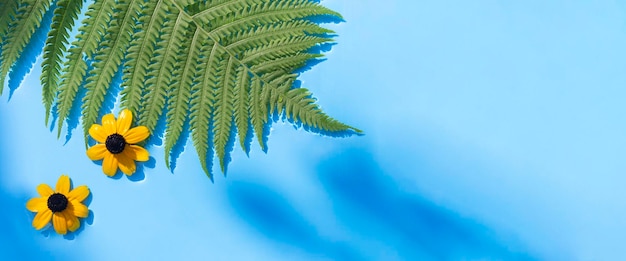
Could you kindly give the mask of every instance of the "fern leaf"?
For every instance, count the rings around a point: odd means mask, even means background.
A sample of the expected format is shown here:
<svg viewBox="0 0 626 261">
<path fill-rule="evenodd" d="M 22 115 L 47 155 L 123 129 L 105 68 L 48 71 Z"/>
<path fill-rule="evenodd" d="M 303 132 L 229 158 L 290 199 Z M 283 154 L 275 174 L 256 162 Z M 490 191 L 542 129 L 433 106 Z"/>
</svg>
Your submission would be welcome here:
<svg viewBox="0 0 626 261">
<path fill-rule="evenodd" d="M 0 47 L 4 40 L 4 36 L 8 33 L 9 27 L 15 16 L 17 11 L 18 5 L 18 0 L 6 0 L 0 2 Z M 2 60 L 0 60 L 0 63 L 2 63 Z"/>
<path fill-rule="evenodd" d="M 251 94 L 249 100 L 250 105 L 249 110 L 252 125 L 253 125 L 254 132 L 260 146 L 263 151 L 266 151 L 266 145 L 263 139 L 263 135 L 264 127 L 268 120 L 267 107 L 267 102 L 261 98 L 262 96 L 262 80 L 258 77 L 254 77 L 251 88 Z"/>
<path fill-rule="evenodd" d="M 105 36 L 105 40 L 102 45 L 108 47 L 99 49 L 96 56 L 91 75 L 88 79 L 85 87 L 87 90 L 82 108 L 83 120 L 83 130 L 86 136 L 91 125 L 97 121 L 104 97 L 110 87 L 113 77 L 121 65 L 124 53 L 128 49 L 132 32 L 138 15 L 142 8 L 140 0 L 132 0 L 126 1 L 118 0 L 115 9 L 124 11 L 115 13 L 118 18 L 113 20 L 113 24 L 109 27 Z"/>
<path fill-rule="evenodd" d="M 41 78 L 43 101 L 46 111 L 45 122 L 47 126 L 52 104 L 57 91 L 60 72 L 61 70 L 61 58 L 67 47 L 68 43 L 69 32 L 78 16 L 84 0 L 59 0 L 57 7 L 54 11 L 54 15 L 52 19 L 52 28 L 48 35 L 44 49 Z"/>
<path fill-rule="evenodd" d="M 165 106 L 167 91 L 173 83 L 173 79 L 179 72 L 180 68 L 174 67 L 177 63 L 176 51 L 180 46 L 181 40 L 189 24 L 185 21 L 184 16 L 180 13 L 174 13 L 170 15 L 175 22 L 169 34 L 163 36 L 165 40 L 160 48 L 155 51 L 157 55 L 153 59 L 154 63 L 149 66 L 149 78 L 146 82 L 150 91 L 144 96 L 144 100 L 140 114 L 139 120 L 139 124 L 147 127 L 152 132 L 154 132 L 157 122 L 161 115 Z"/>
<path fill-rule="evenodd" d="M 298 88 L 287 91 L 285 99 L 285 112 L 289 118 L 319 130 L 331 132 L 347 132 L 362 133 L 362 131 L 356 128 L 349 126 L 338 121 L 323 113 L 319 107 L 315 104 L 315 100 L 307 89 L 303 88 Z"/>
<path fill-rule="evenodd" d="M 242 66 L 239 71 L 237 78 L 238 80 L 236 90 L 235 98 L 236 104 L 234 113 L 236 126 L 238 131 L 239 137 L 239 141 L 242 149 L 247 153 L 249 152 L 246 146 L 247 135 L 249 130 L 249 125 L 250 119 L 249 112 L 250 100 L 249 102 L 250 90 L 250 73 Z"/>
<path fill-rule="evenodd" d="M 207 165 L 207 156 L 213 156 L 208 154 L 210 145 L 210 134 L 209 130 L 211 116 L 213 113 L 213 102 L 215 98 L 213 90 L 220 84 L 221 78 L 217 76 L 221 74 L 221 69 L 224 63 L 223 54 L 220 50 L 219 44 L 215 42 L 212 44 L 211 48 L 207 50 L 204 76 L 201 84 L 194 85 L 192 88 L 192 98 L 190 102 L 190 127 L 192 136 L 192 140 L 196 149 L 201 165 L 206 175 L 212 179 L 211 173 Z"/>
<path fill-rule="evenodd" d="M 168 93 L 168 111 L 166 116 L 167 120 L 165 135 L 165 160 L 167 168 L 170 168 L 169 161 L 171 151 L 178 140 L 183 130 L 183 126 L 188 114 L 191 87 L 200 75 L 198 60 L 204 40 L 207 36 L 198 28 L 194 29 L 192 27 L 187 36 L 193 40 L 186 46 L 187 41 L 179 40 L 184 45 L 180 46 L 178 55 L 180 61 L 183 61 L 179 80 L 175 78 L 174 82 L 178 82 L 178 88 L 173 88 L 171 84 Z"/>
<path fill-rule="evenodd" d="M 286 102 L 285 98 L 287 91 L 291 89 L 296 79 L 297 75 L 295 73 L 290 75 L 285 75 L 279 78 L 274 81 L 280 87 L 271 89 L 270 99 L 269 104 L 270 102 L 270 109 L 271 113 L 281 114 L 284 108 Z"/>
<path fill-rule="evenodd" d="M 224 69 L 223 79 L 222 84 L 218 85 L 215 91 L 216 102 L 213 117 L 213 129 L 214 137 L 213 142 L 215 146 L 216 153 L 220 162 L 220 166 L 223 173 L 225 169 L 225 159 L 228 152 L 226 149 L 231 133 L 233 118 L 234 101 L 235 95 L 234 86 L 236 79 L 238 70 L 235 66 L 234 58 L 231 56 L 228 60 Z"/>
<path fill-rule="evenodd" d="M 251 66 L 251 70 L 259 74 L 263 75 L 270 72 L 278 72 L 287 73 L 291 72 L 295 68 L 299 68 L 305 66 L 307 62 L 313 59 L 318 58 L 324 56 L 320 54 L 300 53 L 295 54 L 270 60 Z"/>
<path fill-rule="evenodd" d="M 238 54 L 256 47 L 270 44 L 271 41 L 277 39 L 287 39 L 293 37 L 304 35 L 324 35 L 333 33 L 333 31 L 321 27 L 316 24 L 306 20 L 291 20 L 293 21 L 282 22 L 255 27 L 253 27 L 247 30 L 238 32 L 234 36 L 226 38 L 224 45 L 226 49 L 235 54 Z"/>
<path fill-rule="evenodd" d="M 286 93 L 292 86 L 294 81 L 297 76 L 296 74 L 285 74 L 269 82 L 271 86 L 278 86 L 275 88 L 268 88 L 268 92 L 265 99 L 268 99 L 269 107 L 269 114 L 272 115 L 281 113 L 277 109 L 278 101 L 280 95 Z"/>
<path fill-rule="evenodd" d="M 100 1 L 95 1 L 89 8 L 86 15 L 86 19 L 82 22 L 83 26 L 79 30 L 80 32 L 69 51 L 68 59 L 65 63 L 58 94 L 57 107 L 58 116 L 57 137 L 60 137 L 62 127 L 65 119 L 68 117 L 79 89 L 87 72 L 87 63 L 82 56 L 92 57 L 96 50 L 101 38 L 105 33 L 112 16 L 115 0 L 104 0 Z"/>
<path fill-rule="evenodd" d="M 273 42 L 267 45 L 261 46 L 245 52 L 241 61 L 242 63 L 250 65 L 258 64 L 264 62 L 278 58 L 295 54 L 306 51 L 308 49 L 318 44 L 331 41 L 330 39 L 316 36 L 298 36 L 285 39 L 281 39 Z"/>
<path fill-rule="evenodd" d="M 35 31 L 41 24 L 44 15 L 50 7 L 52 0 L 37 0 L 35 1 L 25 1 L 19 5 L 16 14 L 9 27 L 8 33 L 4 42 L 3 42 L 0 62 L 0 96 L 4 87 L 4 83 L 10 69 L 20 56 L 23 50 L 30 40 Z"/>
<path fill-rule="evenodd" d="M 145 12 L 150 15 L 142 15 L 137 26 L 142 26 L 133 36 L 124 65 L 124 71 L 121 95 L 121 107 L 131 110 L 136 116 L 142 102 L 142 96 L 145 91 L 146 84 L 144 84 L 151 58 L 155 52 L 155 48 L 162 39 L 158 36 L 160 31 L 167 31 L 171 30 L 171 25 L 166 18 L 166 14 L 169 10 L 168 5 L 165 4 L 163 0 L 157 1 L 147 1 Z"/>
<path fill-rule="evenodd" d="M 211 36 L 217 38 L 223 38 L 235 31 L 241 31 L 249 28 L 271 23 L 294 20 L 319 15 L 326 15 L 330 16 L 341 17 L 341 15 L 314 2 L 309 0 L 290 0 L 288 1 L 253 1 L 257 4 L 246 6 L 249 8 L 235 9 L 226 9 L 225 15 L 219 15 L 219 11 L 215 9 L 211 12 L 201 12 L 193 16 L 194 20 L 202 24 L 206 25 L 211 32 Z"/>
</svg>

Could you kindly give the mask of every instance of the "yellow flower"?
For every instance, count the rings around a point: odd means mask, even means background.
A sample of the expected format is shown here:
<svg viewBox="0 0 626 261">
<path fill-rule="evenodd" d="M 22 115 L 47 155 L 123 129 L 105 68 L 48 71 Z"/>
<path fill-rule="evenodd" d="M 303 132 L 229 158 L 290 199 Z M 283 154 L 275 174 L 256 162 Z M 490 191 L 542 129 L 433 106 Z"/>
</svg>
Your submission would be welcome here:
<svg viewBox="0 0 626 261">
<path fill-rule="evenodd" d="M 102 166 L 103 172 L 110 177 L 116 174 L 118 168 L 127 175 L 132 175 L 136 169 L 135 161 L 146 161 L 150 158 L 148 151 L 141 147 L 133 144 L 138 143 L 146 139 L 149 135 L 149 130 L 144 126 L 139 126 L 134 128 L 130 128 L 132 121 L 132 114 L 130 110 L 125 109 L 121 111 L 117 120 L 114 118 L 113 114 L 107 114 L 102 119 L 102 125 L 94 124 L 89 128 L 89 133 L 93 139 L 100 143 L 91 147 L 87 151 L 87 156 L 92 160 L 98 160 L 103 159 Z"/>
<path fill-rule="evenodd" d="M 27 209 L 37 213 L 32 223 L 33 227 L 39 230 L 46 226 L 52 220 L 53 226 L 56 232 L 63 235 L 67 233 L 68 230 L 72 232 L 76 231 L 80 226 L 79 217 L 84 218 L 88 216 L 89 209 L 82 202 L 90 193 L 88 188 L 83 185 L 76 188 L 70 191 L 70 181 L 69 177 L 65 175 L 61 175 L 56 185 L 55 192 L 51 187 L 46 184 L 41 184 L 36 188 L 41 197 L 30 199 L 26 205 Z"/>
</svg>

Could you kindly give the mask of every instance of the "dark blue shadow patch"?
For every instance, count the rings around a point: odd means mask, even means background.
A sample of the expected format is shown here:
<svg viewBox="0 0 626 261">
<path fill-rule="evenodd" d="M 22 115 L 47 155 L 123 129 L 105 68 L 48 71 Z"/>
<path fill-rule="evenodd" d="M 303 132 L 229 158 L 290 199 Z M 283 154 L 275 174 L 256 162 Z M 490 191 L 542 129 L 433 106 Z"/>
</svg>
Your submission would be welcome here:
<svg viewBox="0 0 626 261">
<path fill-rule="evenodd" d="M 299 215 L 287 201 L 287 200 L 275 192 L 261 185 L 241 182 L 237 182 L 228 187 L 228 192 L 230 201 L 233 207 L 238 213 L 240 217 L 265 236 L 276 241 L 287 243 L 316 255 L 328 257 L 334 260 L 363 260 L 357 252 L 344 243 L 332 242 L 320 237 L 317 233 L 314 224 L 312 224 Z"/>
<path fill-rule="evenodd" d="M 322 183 L 331 198 L 337 203 L 339 218 L 354 231 L 361 231 L 362 236 L 385 242 L 393 246 L 399 256 L 411 260 L 426 258 L 433 260 L 526 260 L 533 259 L 525 254 L 512 252 L 496 238 L 489 229 L 470 219 L 463 218 L 456 213 L 416 195 L 400 192 L 389 178 L 390 173 L 384 173 L 366 151 L 354 149 L 342 152 L 319 164 L 318 171 Z M 380 230 L 373 233 L 366 231 L 375 226 Z M 353 219 L 360 219 L 360 222 L 349 222 Z"/>
</svg>

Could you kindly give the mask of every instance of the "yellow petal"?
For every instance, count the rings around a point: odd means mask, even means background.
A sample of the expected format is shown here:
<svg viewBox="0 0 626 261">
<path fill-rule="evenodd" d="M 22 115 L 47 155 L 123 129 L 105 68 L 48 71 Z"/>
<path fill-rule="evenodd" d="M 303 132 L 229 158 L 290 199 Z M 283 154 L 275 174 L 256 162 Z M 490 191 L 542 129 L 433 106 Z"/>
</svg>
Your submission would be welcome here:
<svg viewBox="0 0 626 261">
<path fill-rule="evenodd" d="M 48 209 L 43 210 L 45 211 L 38 212 L 33 220 L 32 224 L 35 229 L 39 230 L 46 226 L 50 221 L 52 217 L 52 212 Z"/>
<path fill-rule="evenodd" d="M 79 202 L 75 201 L 70 201 L 70 203 L 68 206 L 68 210 L 71 210 L 71 214 L 78 217 L 84 218 L 88 216 L 89 212 L 88 208 L 83 204 Z"/>
<path fill-rule="evenodd" d="M 80 226 L 80 222 L 77 217 L 74 216 L 70 214 L 66 213 L 65 216 L 66 216 L 67 226 L 68 230 L 72 232 L 76 231 Z"/>
<path fill-rule="evenodd" d="M 115 155 L 118 161 L 120 170 L 125 174 L 127 175 L 131 175 L 135 172 L 136 168 L 134 160 L 127 154 L 129 154 L 131 150 L 127 144 L 127 149 L 125 149 L 122 153 L 118 154 Z"/>
<path fill-rule="evenodd" d="M 55 230 L 58 234 L 65 235 L 67 232 L 67 221 L 65 215 L 61 212 L 54 212 L 52 216 L 53 226 Z"/>
<path fill-rule="evenodd" d="M 117 121 L 117 133 L 121 135 L 125 135 L 128 130 L 129 130 L 133 119 L 131 111 L 127 109 L 123 109 L 118 116 Z"/>
<path fill-rule="evenodd" d="M 149 160 L 149 152 L 145 149 L 139 146 L 135 145 L 129 145 L 125 151 L 130 158 L 137 161 L 145 161 Z"/>
<path fill-rule="evenodd" d="M 69 177 L 65 175 L 61 175 L 56 185 L 56 192 L 59 193 L 66 195 L 69 193 L 70 189 L 70 181 Z"/>
<path fill-rule="evenodd" d="M 104 173 L 108 176 L 114 176 L 117 171 L 118 166 L 118 162 L 116 157 L 112 154 L 108 153 L 109 154 L 106 154 L 102 163 L 102 168 Z"/>
<path fill-rule="evenodd" d="M 87 152 L 87 156 L 88 156 L 90 160 L 98 160 L 103 159 L 105 155 L 108 151 L 105 144 L 96 144 L 88 149 Z"/>
<path fill-rule="evenodd" d="M 103 126 L 96 124 L 94 124 L 90 127 L 89 132 L 90 136 L 95 140 L 100 143 L 105 143 L 107 137 L 113 133 L 108 133 Z"/>
<path fill-rule="evenodd" d="M 150 134 L 148 128 L 144 126 L 138 126 L 127 131 L 124 135 L 126 142 L 130 144 L 134 144 L 142 141 L 146 139 Z"/>
<path fill-rule="evenodd" d="M 41 184 L 37 186 L 37 190 L 41 197 L 47 198 L 54 193 L 54 192 L 50 186 L 46 184 Z"/>
<path fill-rule="evenodd" d="M 69 193 L 67 196 L 68 198 L 68 200 L 73 201 L 81 202 L 82 201 L 89 196 L 90 192 L 87 186 L 83 185 L 82 185 L 75 188 L 71 191 Z"/>
<path fill-rule="evenodd" d="M 34 212 L 39 212 L 44 210 L 47 209 L 47 198 L 32 198 L 27 202 L 26 207 L 29 211 Z"/>
<path fill-rule="evenodd" d="M 112 115 L 114 114 L 107 114 L 103 116 L 102 121 L 102 125 L 104 129 L 107 134 L 107 136 L 112 134 L 117 133 L 116 121 L 114 116 Z"/>
</svg>

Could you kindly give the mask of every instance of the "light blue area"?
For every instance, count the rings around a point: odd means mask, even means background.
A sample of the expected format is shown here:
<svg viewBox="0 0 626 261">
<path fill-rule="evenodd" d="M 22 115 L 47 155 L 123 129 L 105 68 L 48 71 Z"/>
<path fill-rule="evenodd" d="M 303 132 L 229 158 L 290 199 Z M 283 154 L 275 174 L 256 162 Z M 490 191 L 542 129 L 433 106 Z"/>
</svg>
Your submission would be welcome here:
<svg viewBox="0 0 626 261">
<path fill-rule="evenodd" d="M 213 184 L 202 172 L 190 141 L 180 156 L 173 174 L 164 167 L 162 146 L 150 147 L 152 159 L 134 179 L 118 176 L 112 180 L 101 173 L 100 166 L 87 159 L 80 124 L 67 144 L 45 126 L 39 79 L 41 58 L 9 100 L 7 91 L 0 102 L 0 202 L 1 206 L 0 260 L 30 259 L 51 257 L 67 260 L 156 260 L 203 259 L 226 260 L 428 260 L 488 259 L 517 260 L 623 260 L 622 244 L 626 241 L 626 116 L 626 73 L 626 5 L 611 1 L 416 1 L 328 0 L 321 3 L 343 14 L 346 23 L 328 25 L 339 34 L 327 60 L 302 75 L 303 86 L 311 89 L 327 113 L 366 132 L 364 137 L 328 138 L 293 129 L 289 124 L 274 124 L 266 155 L 253 143 L 249 159 L 235 146 L 227 178 L 217 174 Z M 36 231 L 29 226 L 33 216 L 23 207 L 39 183 L 54 184 L 62 172 L 71 176 L 75 185 L 88 184 L 93 194 L 89 204 L 92 213 L 78 233 L 63 237 L 47 231 Z"/>
</svg>

